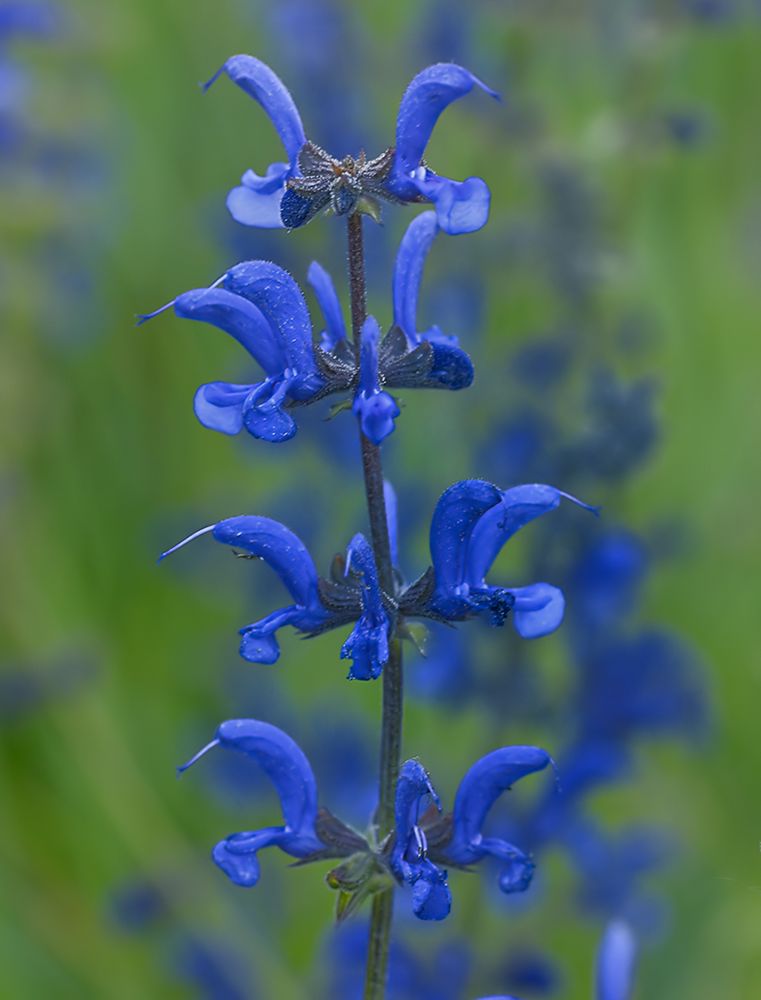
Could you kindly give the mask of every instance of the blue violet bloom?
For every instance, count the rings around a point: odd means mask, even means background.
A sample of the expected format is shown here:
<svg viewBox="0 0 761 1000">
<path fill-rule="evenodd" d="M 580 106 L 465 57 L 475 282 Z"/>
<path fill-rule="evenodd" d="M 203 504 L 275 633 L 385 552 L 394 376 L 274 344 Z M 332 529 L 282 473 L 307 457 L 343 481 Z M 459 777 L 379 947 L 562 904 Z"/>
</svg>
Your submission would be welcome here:
<svg viewBox="0 0 761 1000">
<path fill-rule="evenodd" d="M 613 920 L 606 927 L 601 939 L 596 958 L 595 1000 L 630 1000 L 633 990 L 637 948 L 636 940 L 628 924 L 620 920 Z M 513 995 L 501 994 L 478 998 L 480 1000 L 519 1000 Z"/>
<path fill-rule="evenodd" d="M 451 103 L 478 87 L 494 98 L 499 96 L 469 71 L 451 62 L 432 65 L 413 78 L 402 98 L 397 118 L 395 146 L 369 160 L 363 151 L 356 157 L 348 156 L 338 160 L 307 138 L 296 105 L 282 81 L 266 64 L 249 55 L 235 55 L 228 60 L 204 87 L 209 88 L 222 73 L 259 103 L 272 122 L 283 145 L 287 161 L 271 163 L 263 177 L 248 169 L 238 186 L 229 193 L 226 204 L 233 218 L 245 225 L 267 228 L 298 228 L 324 210 L 343 216 L 359 211 L 379 219 L 381 202 L 412 203 L 429 202 L 434 205 L 439 227 L 451 235 L 479 230 L 488 219 L 490 192 L 484 180 L 473 176 L 461 183 L 434 173 L 422 159 L 438 117 Z"/>
<path fill-rule="evenodd" d="M 535 747 L 504 747 L 479 760 L 465 775 L 456 796 L 453 813 L 442 817 L 440 803 L 425 769 L 417 760 L 407 760 L 402 765 L 396 789 L 393 834 L 377 845 L 375 836 L 366 839 L 324 808 L 318 808 L 317 784 L 311 767 L 300 747 L 281 729 L 254 719 L 223 721 L 212 740 L 177 771 L 181 774 L 216 747 L 240 752 L 260 765 L 274 785 L 280 799 L 283 824 L 229 835 L 212 849 L 212 859 L 234 884 L 248 888 L 255 886 L 260 879 L 259 850 L 273 845 L 303 863 L 332 858 L 347 859 L 327 875 L 328 884 L 360 902 L 393 880 L 411 889 L 413 913 L 421 920 L 443 921 L 451 910 L 451 896 L 443 864 L 468 867 L 491 855 L 506 864 L 499 885 L 507 894 L 527 889 L 534 866 L 524 853 L 501 839 L 483 837 L 481 828 L 490 809 L 500 794 L 526 775 L 542 770 L 551 762 L 548 753 Z"/>
<path fill-rule="evenodd" d="M 483 480 L 464 480 L 448 488 L 437 503 L 431 523 L 430 546 L 435 578 L 435 588 L 428 607 L 443 620 L 460 620 L 477 615 L 485 615 L 492 625 L 501 625 L 512 610 L 514 627 L 523 638 L 537 638 L 553 632 L 561 624 L 565 602 L 562 590 L 543 582 L 521 587 L 504 588 L 486 584 L 485 577 L 505 543 L 522 527 L 544 514 L 556 509 L 564 498 L 592 512 L 597 510 L 564 492 L 543 484 L 522 485 L 503 491 Z"/>
</svg>

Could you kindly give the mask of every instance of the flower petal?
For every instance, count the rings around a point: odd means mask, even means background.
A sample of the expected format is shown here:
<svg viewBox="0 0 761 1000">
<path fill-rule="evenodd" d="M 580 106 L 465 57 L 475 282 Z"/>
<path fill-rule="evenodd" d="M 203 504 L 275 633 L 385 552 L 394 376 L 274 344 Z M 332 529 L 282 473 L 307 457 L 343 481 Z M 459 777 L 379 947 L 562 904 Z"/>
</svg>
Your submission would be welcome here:
<svg viewBox="0 0 761 1000">
<path fill-rule="evenodd" d="M 429 798 L 440 808 L 440 803 L 427 771 L 418 760 L 411 759 L 404 762 L 401 767 L 395 793 L 395 842 L 391 857 L 392 867 L 404 858 L 411 842 L 412 835 L 422 813 L 422 803 Z"/>
<path fill-rule="evenodd" d="M 412 885 L 412 904 L 413 912 L 419 919 L 429 921 L 440 921 L 446 918 L 451 910 L 451 894 L 447 880 L 447 872 L 439 868 L 427 859 L 422 859 L 416 866 L 416 876 Z"/>
<path fill-rule="evenodd" d="M 418 298 L 426 257 L 438 232 L 438 227 L 435 213 L 427 210 L 415 218 L 410 224 L 405 232 L 396 255 L 393 278 L 393 297 L 394 323 L 403 330 L 412 344 L 417 343 L 417 314 Z"/>
<path fill-rule="evenodd" d="M 392 566 L 397 567 L 399 563 L 398 544 L 398 505 L 396 492 L 390 481 L 384 479 L 384 499 L 387 525 L 389 536 Z"/>
<path fill-rule="evenodd" d="M 265 64 L 254 57 L 246 55 L 237 55 L 228 59 L 203 88 L 208 89 L 222 73 L 226 73 L 231 80 L 259 103 L 271 120 L 282 142 L 291 165 L 295 164 L 299 151 L 306 141 L 304 130 L 298 111 L 289 92 L 276 74 Z"/>
<path fill-rule="evenodd" d="M 362 432 L 376 447 L 394 430 L 394 422 L 400 411 L 396 402 L 390 394 L 381 389 L 378 367 L 378 352 L 380 337 L 380 329 L 376 319 L 369 315 L 364 322 L 361 331 L 360 376 L 351 411 L 359 419 Z"/>
<path fill-rule="evenodd" d="M 257 855 L 259 849 L 276 844 L 283 833 L 282 827 L 251 833 L 234 834 L 217 843 L 212 850 L 212 860 L 228 877 L 233 883 L 245 888 L 251 888 L 258 883 L 260 875 L 260 867 Z M 237 850 L 230 849 L 237 846 Z"/>
<path fill-rule="evenodd" d="M 474 369 L 473 364 L 468 354 L 455 345 L 430 341 L 433 353 L 432 363 L 428 378 L 441 387 L 456 391 L 468 387 L 472 384 L 474 376 Z"/>
<path fill-rule="evenodd" d="M 217 844 L 212 852 L 213 861 L 237 884 L 246 887 L 254 886 L 259 880 L 259 866 L 256 854 L 263 847 L 275 845 L 294 857 L 303 858 L 324 848 L 315 831 L 317 811 L 317 789 L 313 773 L 308 761 L 298 745 L 285 733 L 276 727 L 258 720 L 242 719 L 223 722 L 218 728 L 214 739 L 177 771 L 183 773 L 209 751 L 218 746 L 244 753 L 260 765 L 272 782 L 279 797 L 285 825 L 251 832 L 233 834 Z"/>
<path fill-rule="evenodd" d="M 496 557 L 506 542 L 521 528 L 538 517 L 558 507 L 563 496 L 590 511 L 594 509 L 565 493 L 545 484 L 531 484 L 513 487 L 501 493 L 501 503 L 485 513 L 473 530 L 468 548 L 467 559 L 466 580 L 473 587 L 483 586 L 484 579 Z"/>
<path fill-rule="evenodd" d="M 299 606 L 313 614 L 315 618 L 325 614 L 320 601 L 318 589 L 318 575 L 312 558 L 301 540 L 283 524 L 270 518 L 251 515 L 241 515 L 220 521 L 214 527 L 212 534 L 217 541 L 243 550 L 264 560 L 278 575 Z"/>
<path fill-rule="evenodd" d="M 313 352 L 311 323 L 306 303 L 298 285 L 289 273 L 274 263 L 259 260 L 240 263 L 229 270 L 224 279 L 224 287 L 247 300 L 258 308 L 276 332 L 283 349 L 288 366 L 298 377 L 298 381 L 291 386 L 290 392 L 293 397 L 299 399 L 309 398 L 322 384 L 318 374 Z"/>
<path fill-rule="evenodd" d="M 421 167 L 415 172 L 412 183 L 419 193 L 434 204 L 436 217 L 439 228 L 450 235 L 455 235 L 474 232 L 482 228 L 488 220 L 490 204 L 490 191 L 483 178 L 471 177 L 461 182 L 438 176 L 431 171 Z"/>
<path fill-rule="evenodd" d="M 341 658 L 353 658 L 353 663 L 349 675 L 350 679 L 374 679 L 379 676 L 389 656 L 388 633 L 390 622 L 384 606 L 373 550 L 362 534 L 356 534 L 347 549 L 346 572 L 353 570 L 362 575 L 362 601 L 363 613 L 341 649 Z"/>
<path fill-rule="evenodd" d="M 240 719 L 224 721 L 218 728 L 216 736 L 223 748 L 241 752 L 257 762 L 271 780 L 279 796 L 287 833 L 294 835 L 292 842 L 281 846 L 291 854 L 297 849 L 300 854 L 310 853 L 321 846 L 313 829 L 317 813 L 317 790 L 315 778 L 308 760 L 301 749 L 291 737 L 276 726 L 258 720 Z M 307 841 L 306 848 L 297 846 L 296 840 L 300 837 Z"/>
<path fill-rule="evenodd" d="M 286 364 L 286 354 L 276 332 L 256 305 L 244 297 L 224 288 L 206 288 L 189 291 L 177 297 L 174 306 L 176 316 L 212 324 L 227 333 L 240 343 L 262 367 L 267 374 L 277 374 L 282 372 Z"/>
<path fill-rule="evenodd" d="M 465 579 L 466 559 L 470 537 L 474 527 L 489 509 L 500 503 L 501 491 L 493 484 L 480 480 L 464 480 L 450 486 L 442 495 L 437 503 L 432 519 L 430 533 L 430 549 L 436 577 L 436 605 L 447 615 L 447 607 L 454 612 L 462 602 L 459 596 L 461 587 Z"/>
<path fill-rule="evenodd" d="M 561 590 L 547 583 L 537 583 L 526 587 L 509 588 L 515 599 L 513 610 L 513 622 L 516 629 L 523 638 L 530 639 L 541 637 L 555 631 L 562 622 L 565 608 L 565 599 Z"/>
<path fill-rule="evenodd" d="M 597 973 L 596 994 L 597 1000 L 626 1000 L 630 997 L 633 986 L 637 947 L 636 941 L 630 927 L 622 921 L 617 920 L 608 924 L 602 938 L 597 957 Z"/>
<path fill-rule="evenodd" d="M 280 657 L 280 647 L 274 633 L 261 633 L 257 627 L 242 630 L 242 637 L 239 649 L 240 656 L 247 661 L 267 665 L 273 665 Z"/>
<path fill-rule="evenodd" d="M 282 408 L 289 390 L 293 384 L 294 379 L 267 379 L 266 381 L 252 388 L 242 407 L 242 417 L 245 427 L 254 437 L 273 442 L 280 442 L 291 439 L 297 431 L 296 423 L 287 411 Z"/>
<path fill-rule="evenodd" d="M 354 397 L 353 412 L 359 419 L 362 432 L 374 445 L 378 446 L 393 432 L 395 425 L 395 419 L 400 415 L 400 410 L 395 400 L 389 393 L 380 390 L 376 393 L 368 394 L 361 392 Z"/>
<path fill-rule="evenodd" d="M 289 168 L 287 164 L 271 164 L 265 176 L 261 178 L 249 169 L 243 176 L 241 185 L 232 189 L 228 194 L 226 204 L 229 212 L 236 221 L 244 225 L 262 228 L 283 228 L 280 211 L 281 203 L 285 189 L 285 181 Z"/>
<path fill-rule="evenodd" d="M 329 273 L 317 262 L 313 261 L 309 266 L 307 280 L 313 289 L 324 317 L 326 326 L 321 335 L 321 345 L 324 350 L 333 351 L 339 342 L 346 340 L 346 329 L 340 302 L 337 295 L 333 281 Z"/>
<path fill-rule="evenodd" d="M 397 118 L 395 152 L 392 174 L 395 184 L 400 184 L 399 195 L 405 197 L 404 183 L 419 165 L 433 129 L 440 115 L 449 104 L 470 92 L 475 85 L 496 99 L 498 95 L 467 70 L 455 63 L 440 63 L 428 67 L 414 77 L 402 98 Z"/>
<path fill-rule="evenodd" d="M 487 849 L 481 846 L 481 829 L 488 813 L 497 798 L 519 780 L 529 774 L 543 770 L 551 761 L 550 756 L 542 749 L 532 746 L 512 746 L 498 749 L 486 755 L 476 762 L 463 777 L 456 795 L 453 813 L 453 832 L 451 840 L 445 850 L 446 856 L 455 863 L 468 864 L 477 860 L 485 853 L 494 853 L 495 840 L 487 841 Z"/>
<path fill-rule="evenodd" d="M 243 427 L 242 408 L 245 401 L 253 386 L 233 384 L 222 382 L 215 382 L 200 386 L 194 397 L 194 410 L 198 420 L 206 427 L 230 435 L 238 434 Z"/>
<path fill-rule="evenodd" d="M 379 677 L 389 656 L 388 635 L 388 621 L 375 625 L 364 614 L 359 620 L 341 648 L 340 658 L 353 660 L 348 676 L 352 680 L 373 680 Z"/>
</svg>

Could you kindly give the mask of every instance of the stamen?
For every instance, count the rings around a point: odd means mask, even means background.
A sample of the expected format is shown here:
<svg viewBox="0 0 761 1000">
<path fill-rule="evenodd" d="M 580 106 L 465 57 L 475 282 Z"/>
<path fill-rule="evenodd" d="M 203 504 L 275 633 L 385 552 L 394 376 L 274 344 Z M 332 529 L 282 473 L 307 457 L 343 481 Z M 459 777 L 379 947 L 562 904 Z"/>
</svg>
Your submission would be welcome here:
<svg viewBox="0 0 761 1000">
<path fill-rule="evenodd" d="M 220 744 L 219 738 L 216 738 L 206 745 L 184 764 L 177 767 L 176 769 L 178 778 L 189 768 L 193 765 L 203 756 L 209 751 Z"/>
<path fill-rule="evenodd" d="M 175 305 L 176 299 L 174 299 L 154 311 L 146 314 L 138 314 L 136 318 L 138 326 L 155 317 L 167 310 L 171 308 Z"/>
<path fill-rule="evenodd" d="M 569 500 L 575 504 L 589 511 L 596 516 L 599 516 L 601 508 L 600 506 L 592 505 L 587 504 L 570 494 L 558 489 L 558 493 L 563 497 Z"/>
<path fill-rule="evenodd" d="M 198 530 L 188 536 L 161 554 L 157 561 L 160 562 L 165 558 L 176 551 L 180 548 L 202 535 L 210 532 L 216 527 L 216 523 Z"/>
</svg>

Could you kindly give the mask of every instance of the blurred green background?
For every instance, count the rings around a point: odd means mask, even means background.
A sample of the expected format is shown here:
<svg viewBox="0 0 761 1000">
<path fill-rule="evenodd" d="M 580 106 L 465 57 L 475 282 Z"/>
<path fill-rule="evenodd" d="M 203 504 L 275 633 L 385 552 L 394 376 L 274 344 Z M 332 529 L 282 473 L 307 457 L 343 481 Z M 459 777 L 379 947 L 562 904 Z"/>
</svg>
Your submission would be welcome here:
<svg viewBox="0 0 761 1000">
<path fill-rule="evenodd" d="M 326 456 L 333 425 L 306 421 L 294 443 L 279 446 L 212 435 L 195 421 L 190 404 L 197 384 L 241 371 L 240 351 L 217 332 L 167 316 L 136 330 L 133 315 L 210 281 L 236 260 L 264 255 L 288 266 L 302 283 L 312 257 L 341 265 L 340 226 L 325 221 L 291 235 L 240 230 L 227 218 L 223 197 L 248 165 L 260 171 L 280 154 L 275 133 L 259 108 L 224 79 L 204 96 L 197 87 L 233 52 L 249 52 L 267 60 L 292 88 L 308 128 L 321 93 L 301 94 L 287 67 L 324 43 L 319 31 L 279 22 L 260 0 L 191 5 L 174 0 L 68 0 L 60 33 L 12 47 L 32 82 L 27 111 L 35 131 L 79 152 L 56 171 L 2 168 L 0 286 L 3 336 L 0 493 L 3 559 L 0 864 L 0 995 L 9 997 L 177 997 L 201 995 L 171 954 L 189 936 L 222 942 L 251 997 L 312 997 L 334 903 L 318 867 L 293 871 L 275 851 L 262 856 L 262 885 L 248 893 L 229 885 L 206 857 L 220 835 L 273 821 L 274 796 L 216 795 L 198 768 L 178 784 L 173 768 L 206 741 L 222 718 L 256 714 L 287 727 L 309 752 L 354 712 L 374 740 L 381 689 L 376 685 L 346 685 L 335 633 L 305 644 L 287 635 L 277 667 L 256 667 L 237 659 L 235 629 L 271 609 L 268 571 L 201 546 L 157 568 L 155 554 L 198 526 L 244 510 L 288 519 L 288 508 L 313 516 L 319 566 L 363 527 L 359 472 Z M 645 315 L 651 334 L 629 369 L 654 373 L 660 384 L 661 447 L 644 469 L 605 500 L 607 514 L 637 529 L 668 515 L 685 536 L 678 558 L 661 564 L 648 589 L 648 618 L 674 628 L 696 646 L 706 663 L 716 725 L 702 747 L 646 746 L 637 783 L 600 804 L 613 815 L 644 816 L 677 833 L 679 861 L 659 877 L 673 912 L 665 935 L 642 953 L 638 996 L 669 999 L 754 998 L 761 980 L 761 813 L 758 796 L 759 617 L 757 603 L 759 464 L 758 343 L 761 249 L 760 157 L 761 18 L 738 4 L 732 17 L 701 18 L 677 3 L 473 3 L 455 15 L 469 39 L 468 67 L 505 92 L 503 105 L 474 94 L 447 112 L 436 131 L 428 158 L 443 174 L 484 176 L 494 192 L 489 228 L 436 248 L 429 280 L 444 283 L 459 269 L 481 281 L 483 327 L 470 345 L 439 313 L 434 317 L 483 363 L 495 364 L 554 317 L 552 300 L 532 269 L 513 267 L 500 233 L 538 209 L 540 161 L 570 163 L 594 192 L 603 242 L 595 330 L 630 312 Z M 388 144 L 402 88 L 424 64 L 455 55 L 436 40 L 444 5 L 390 3 L 337 7 L 363 46 L 340 80 Z M 427 520 L 436 496 L 449 482 L 476 471 L 464 427 L 487 426 L 508 402 L 496 381 L 493 392 L 409 400 L 388 448 L 395 468 L 409 466 L 420 529 L 408 572 L 424 568 Z M 542 909 L 511 913 L 481 903 L 478 877 L 453 876 L 454 913 L 445 927 L 426 928 L 426 943 L 471 931 L 485 953 L 524 942 L 547 948 L 565 969 L 564 997 L 590 997 L 597 926 L 578 921 L 562 896 L 562 865 Z M 467 764 L 500 741 L 553 743 L 552 733 L 518 723 L 489 734 L 474 707 L 449 715 L 415 700 L 406 715 L 405 751 L 421 755 L 448 802 Z M 393 253 L 410 212 L 391 208 L 384 231 L 370 233 L 371 307 L 388 324 Z M 113 894 L 137 878 L 158 883 L 168 909 L 145 933 L 127 933 L 112 916 Z M 549 638 L 542 648 L 550 678 L 558 646 Z M 340 114 L 328 93 L 320 120 Z M 494 993 L 505 987 L 475 978 L 476 988 Z M 525 123 L 527 109 L 543 122 L 538 130 Z"/>
</svg>

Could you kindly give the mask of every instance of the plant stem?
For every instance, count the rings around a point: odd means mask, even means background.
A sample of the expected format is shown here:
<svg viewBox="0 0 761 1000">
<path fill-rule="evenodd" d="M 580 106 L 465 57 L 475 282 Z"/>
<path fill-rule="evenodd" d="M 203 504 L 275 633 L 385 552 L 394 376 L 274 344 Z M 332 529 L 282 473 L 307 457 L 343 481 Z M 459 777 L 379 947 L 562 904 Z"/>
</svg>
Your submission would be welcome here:
<svg viewBox="0 0 761 1000">
<path fill-rule="evenodd" d="M 388 662 L 384 666 L 379 779 L 379 800 L 376 820 L 380 839 L 393 830 L 395 791 L 400 767 L 403 697 L 403 676 L 401 642 L 395 638 L 390 643 Z M 380 450 L 359 431 L 371 539 L 381 586 L 388 595 L 393 593 L 394 579 L 384 493 L 384 482 Z M 393 888 L 374 895 L 371 912 L 370 933 L 364 997 L 368 1000 L 382 1000 L 385 995 L 394 892 Z M 361 329 L 366 317 L 366 294 L 362 218 L 358 212 L 348 217 L 348 263 L 353 341 L 358 364 L 360 356 Z"/>
</svg>

